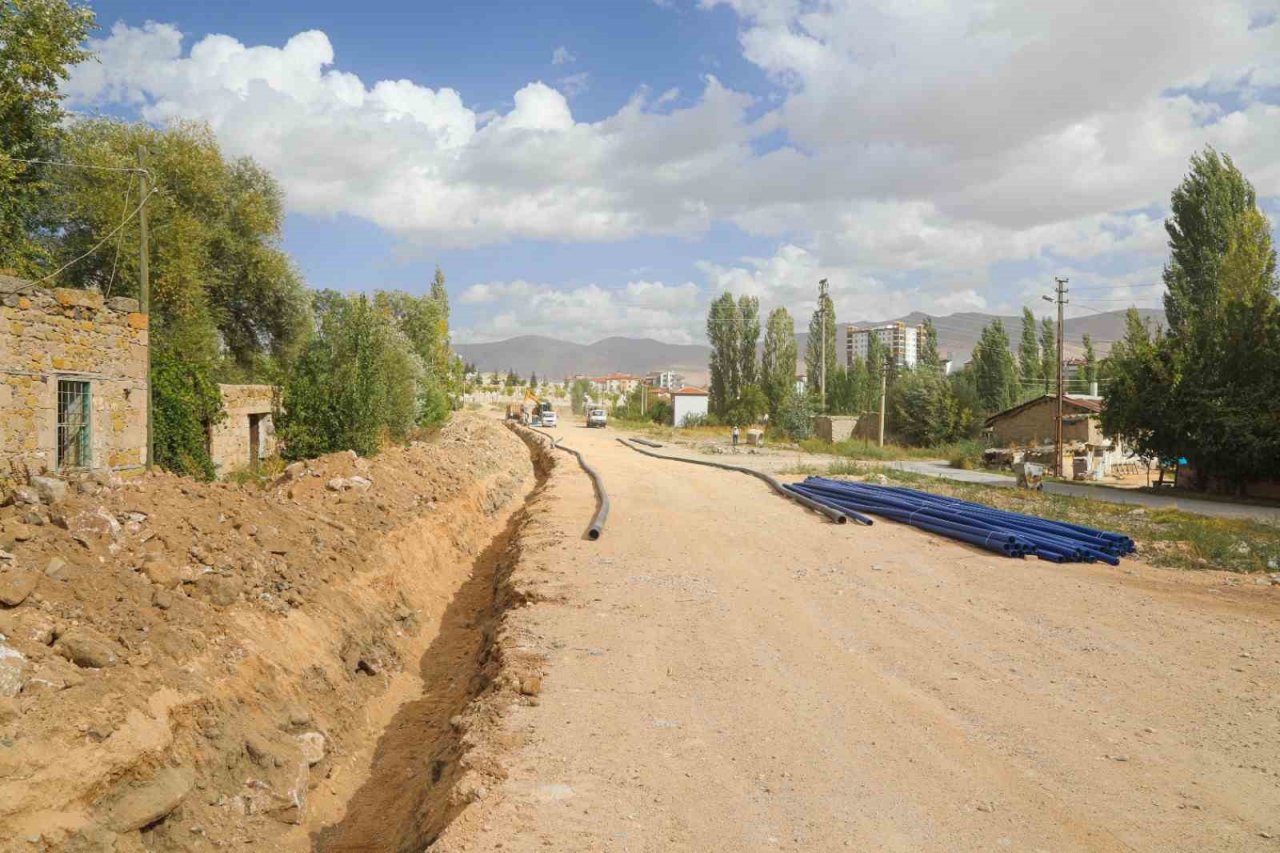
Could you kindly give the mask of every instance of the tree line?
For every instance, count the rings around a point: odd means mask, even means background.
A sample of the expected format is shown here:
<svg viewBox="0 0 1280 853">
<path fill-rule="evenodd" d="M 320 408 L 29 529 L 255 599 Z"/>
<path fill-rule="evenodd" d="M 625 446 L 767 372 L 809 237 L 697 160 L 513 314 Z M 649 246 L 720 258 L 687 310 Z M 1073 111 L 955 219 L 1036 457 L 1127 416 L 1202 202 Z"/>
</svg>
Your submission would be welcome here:
<svg viewBox="0 0 1280 853">
<path fill-rule="evenodd" d="M 1280 480 L 1280 295 L 1270 223 L 1258 207 L 1255 189 L 1229 157 L 1209 148 L 1190 159 L 1190 170 L 1171 196 L 1171 216 L 1165 222 L 1171 256 L 1163 271 L 1166 327 L 1150 328 L 1134 310 L 1129 311 L 1124 339 L 1114 346 L 1104 365 L 1109 381 L 1102 416 L 1104 431 L 1123 438 L 1141 454 L 1171 463 L 1185 458 L 1194 472 L 1196 488 L 1244 494 L 1251 480 Z"/>
<path fill-rule="evenodd" d="M 285 197 L 276 179 L 250 158 L 226 158 L 207 125 L 182 121 L 159 127 L 107 117 L 86 118 L 66 112 L 58 89 L 72 65 L 93 58 L 82 46 L 96 23 L 91 9 L 65 0 L 0 0 L 0 269 L 51 286 L 92 289 L 109 296 L 140 297 L 139 236 L 142 183 L 135 169 L 142 148 L 153 191 L 145 200 L 150 229 L 150 325 L 155 461 L 168 469 L 207 478 L 215 473 L 207 449 L 208 430 L 223 417 L 218 383 L 264 382 L 283 388 L 277 428 L 287 454 L 296 457 L 348 449 L 371 454 L 382 440 L 404 440 L 414 428 L 434 426 L 446 417 L 460 388 L 461 368 L 449 345 L 449 307 L 443 274 L 438 270 L 427 295 L 379 291 L 370 296 L 308 291 L 299 270 L 281 246 Z"/>
</svg>

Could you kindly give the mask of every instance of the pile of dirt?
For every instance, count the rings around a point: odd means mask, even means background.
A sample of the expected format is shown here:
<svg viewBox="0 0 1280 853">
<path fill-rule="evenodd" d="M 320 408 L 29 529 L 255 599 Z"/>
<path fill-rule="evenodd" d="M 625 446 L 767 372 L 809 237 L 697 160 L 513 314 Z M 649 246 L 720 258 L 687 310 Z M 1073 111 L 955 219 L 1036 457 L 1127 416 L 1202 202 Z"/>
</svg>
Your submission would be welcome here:
<svg viewBox="0 0 1280 853">
<path fill-rule="evenodd" d="M 462 414 L 433 439 L 368 460 L 344 453 L 293 465 L 271 488 L 199 483 L 163 474 L 122 483 L 99 477 L 66 488 L 57 481 L 18 491 L 0 513 L 0 838 L 18 839 L 28 849 L 217 849 L 238 844 L 260 849 L 307 849 L 310 834 L 341 819 L 347 800 L 366 779 L 380 729 L 422 686 L 418 663 L 435 639 L 450 602 L 494 537 L 503 534 L 535 481 L 530 455 L 522 443 L 493 420 Z"/>
</svg>

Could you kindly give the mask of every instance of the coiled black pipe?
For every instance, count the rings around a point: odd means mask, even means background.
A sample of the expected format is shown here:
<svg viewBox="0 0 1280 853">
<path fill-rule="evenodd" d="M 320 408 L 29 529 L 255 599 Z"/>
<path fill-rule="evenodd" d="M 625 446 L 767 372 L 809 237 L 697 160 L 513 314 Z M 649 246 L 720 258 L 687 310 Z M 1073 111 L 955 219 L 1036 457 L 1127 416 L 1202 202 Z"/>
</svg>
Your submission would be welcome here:
<svg viewBox="0 0 1280 853">
<path fill-rule="evenodd" d="M 571 454 L 576 457 L 580 466 L 587 474 L 591 480 L 597 497 L 597 509 L 587 530 L 587 537 L 593 541 L 598 540 L 601 536 L 610 511 L 610 502 L 602 479 L 598 472 L 589 464 L 580 452 L 569 447 L 560 445 L 560 438 L 531 427 L 519 427 L 535 434 L 544 436 L 551 440 L 551 447 Z M 515 424 L 511 424 L 513 429 L 517 428 Z"/>
<path fill-rule="evenodd" d="M 849 515 L 840 509 L 821 503 L 801 494 L 789 491 L 779 481 L 767 474 L 750 468 L 714 462 L 660 454 L 639 447 L 627 440 L 619 437 L 618 441 L 633 450 L 644 455 L 666 460 L 683 462 L 748 474 L 764 481 L 779 495 L 825 516 L 835 523 L 844 524 L 849 520 Z M 861 523 L 870 524 L 870 519 L 854 518 Z"/>
</svg>

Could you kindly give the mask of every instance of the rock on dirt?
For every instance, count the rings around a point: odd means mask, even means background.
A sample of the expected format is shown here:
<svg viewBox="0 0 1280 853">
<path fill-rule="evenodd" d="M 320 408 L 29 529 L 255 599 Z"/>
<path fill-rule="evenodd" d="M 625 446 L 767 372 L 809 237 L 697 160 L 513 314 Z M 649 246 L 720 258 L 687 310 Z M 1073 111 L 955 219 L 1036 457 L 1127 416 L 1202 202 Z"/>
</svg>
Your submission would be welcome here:
<svg viewBox="0 0 1280 853">
<path fill-rule="evenodd" d="M 84 668 L 103 668 L 115 666 L 119 663 L 119 658 L 110 641 L 94 630 L 86 627 L 73 627 L 58 638 L 55 648 L 63 657 Z"/>
<path fill-rule="evenodd" d="M 40 502 L 50 505 L 56 505 L 66 500 L 68 492 L 68 486 L 65 481 L 52 477 L 38 476 L 31 478 L 30 485 L 35 491 Z"/>
<path fill-rule="evenodd" d="M 303 759 L 309 766 L 314 766 L 324 759 L 326 752 L 324 735 L 318 732 L 307 732 L 296 736 Z"/>
<path fill-rule="evenodd" d="M 4 692 L 18 695 L 0 699 L 0 839 L 27 838 L 34 822 L 46 823 L 41 849 L 224 849 L 300 850 L 311 849 L 310 834 L 338 820 L 363 781 L 353 768 L 368 763 L 382 736 L 378 705 L 407 699 L 387 692 L 397 675 L 416 668 L 472 564 L 504 527 L 535 479 L 527 446 L 490 418 L 463 412 L 430 439 L 365 460 L 337 453 L 296 466 L 284 484 L 199 483 L 166 473 L 137 477 L 89 496 L 67 488 L 52 509 L 33 503 L 0 508 L 0 522 L 7 528 L 29 510 L 48 519 L 20 543 L 0 531 L 0 578 L 24 578 L 10 599 L 17 602 L 34 573 L 36 584 L 17 605 L 0 605 L 0 633 L 5 635 Z M 162 818 L 188 788 L 156 767 L 190 767 L 195 784 L 181 804 L 182 821 Z M 74 836 L 90 802 L 103 845 Z M 142 821 L 160 822 L 141 837 L 115 834 Z M 263 765 L 245 749 L 249 736 L 261 738 Z M 338 494 L 325 489 L 333 478 L 354 482 Z"/>
<path fill-rule="evenodd" d="M 38 576 L 33 572 L 21 569 L 10 569 L 0 573 L 0 604 L 11 607 L 22 604 L 35 589 Z"/>
<path fill-rule="evenodd" d="M 104 810 L 103 823 L 114 832 L 123 833 L 134 831 L 158 822 L 174 811 L 186 797 L 194 784 L 195 774 L 188 768 L 168 768 L 160 770 L 149 782 L 125 790 Z"/>
<path fill-rule="evenodd" d="M 0 697 L 15 697 L 20 693 L 24 685 L 29 663 L 20 652 L 0 641 Z"/>
</svg>

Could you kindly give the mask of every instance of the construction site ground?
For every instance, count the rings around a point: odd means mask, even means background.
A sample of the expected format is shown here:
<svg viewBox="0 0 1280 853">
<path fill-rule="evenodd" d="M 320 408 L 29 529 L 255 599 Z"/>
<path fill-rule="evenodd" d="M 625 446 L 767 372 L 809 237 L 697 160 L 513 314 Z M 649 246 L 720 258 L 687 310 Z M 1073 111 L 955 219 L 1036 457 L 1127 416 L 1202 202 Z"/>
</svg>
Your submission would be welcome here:
<svg viewBox="0 0 1280 853">
<path fill-rule="evenodd" d="M 495 417 L 465 412 L 432 440 L 366 460 L 345 453 L 297 466 L 268 487 L 197 484 L 167 476 L 81 489 L 53 507 L 16 505 L 0 509 L 0 850 L 632 851 L 857 850 L 1277 850 L 1280 839 L 1280 588 L 1221 572 L 1164 570 L 1130 559 L 1117 568 L 1010 560 L 894 523 L 836 526 L 745 475 L 643 456 L 617 442 L 617 433 L 568 422 L 555 431 L 602 474 L 613 506 L 602 539 L 585 538 L 597 498 L 575 459 L 508 431 Z"/>
<path fill-rule="evenodd" d="M 505 777 L 460 815 L 440 841 L 441 850 L 1208 850 L 1277 849 L 1280 823 L 1280 592 L 1224 573 L 1159 570 L 1129 559 L 1120 568 L 1008 560 L 899 525 L 837 526 L 785 501 L 748 476 L 642 456 L 618 444 L 614 434 L 568 424 L 555 431 L 603 473 L 613 505 L 608 527 L 597 543 L 581 538 L 595 501 L 587 478 L 561 463 L 541 498 L 513 577 L 539 600 L 507 616 L 506 643 L 545 662 L 538 695 L 507 707 L 498 745 Z"/>
</svg>

